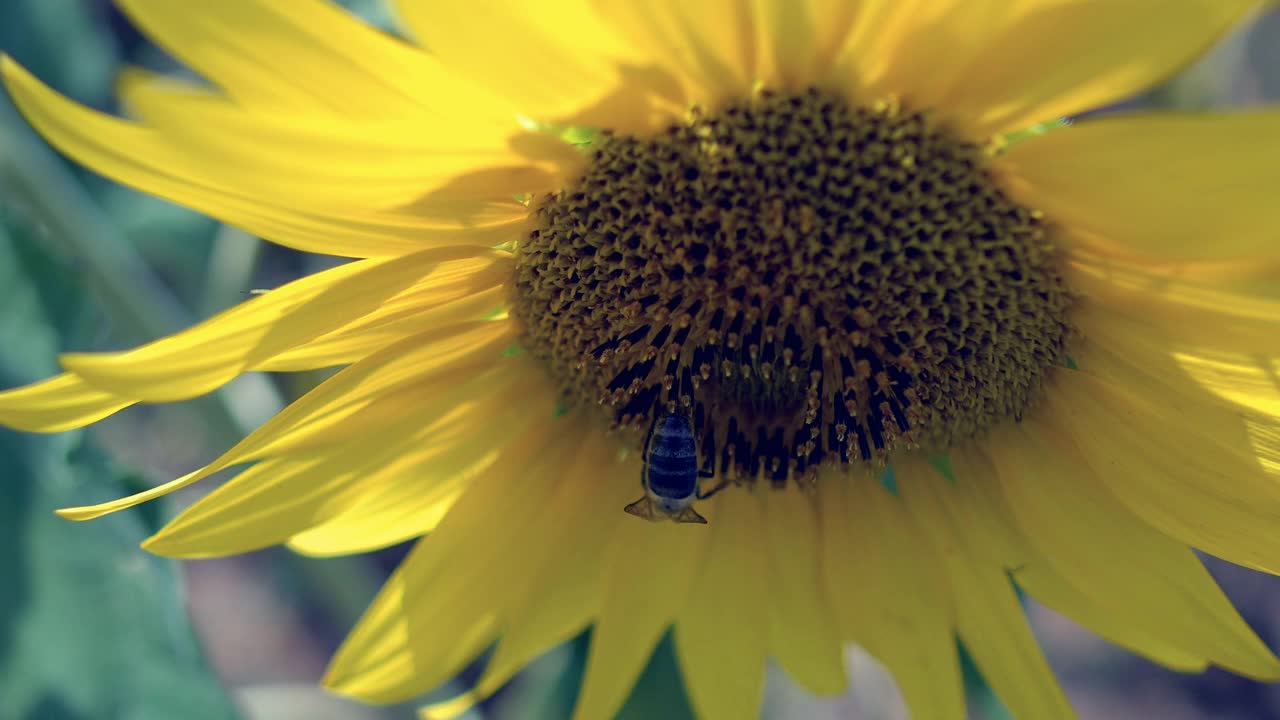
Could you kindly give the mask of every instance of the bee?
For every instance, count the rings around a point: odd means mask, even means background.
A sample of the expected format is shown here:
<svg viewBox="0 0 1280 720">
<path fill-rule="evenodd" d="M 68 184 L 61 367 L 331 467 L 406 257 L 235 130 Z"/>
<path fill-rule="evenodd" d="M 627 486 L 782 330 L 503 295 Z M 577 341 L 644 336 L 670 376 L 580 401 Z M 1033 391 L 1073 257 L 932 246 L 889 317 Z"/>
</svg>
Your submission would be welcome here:
<svg viewBox="0 0 1280 720">
<path fill-rule="evenodd" d="M 708 492 L 702 493 L 699 480 L 714 476 L 713 466 L 699 470 L 693 422 L 687 414 L 668 412 L 656 418 L 647 436 L 643 453 L 644 464 L 641 480 L 645 495 L 624 508 L 626 512 L 654 522 L 669 519 L 679 523 L 707 523 L 706 519 L 691 506 L 695 501 L 709 498 L 728 484 L 724 481 Z"/>
</svg>

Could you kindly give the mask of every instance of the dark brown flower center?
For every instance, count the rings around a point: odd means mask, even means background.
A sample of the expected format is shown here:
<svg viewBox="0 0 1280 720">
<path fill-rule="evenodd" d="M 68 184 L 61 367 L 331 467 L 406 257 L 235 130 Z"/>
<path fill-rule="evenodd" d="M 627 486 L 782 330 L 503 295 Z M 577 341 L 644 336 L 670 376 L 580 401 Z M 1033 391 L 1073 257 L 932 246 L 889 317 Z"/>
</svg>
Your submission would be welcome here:
<svg viewBox="0 0 1280 720">
<path fill-rule="evenodd" d="M 524 324 L 527 348 L 546 362 L 572 404 L 604 406 L 619 426 L 643 429 L 661 412 L 689 411 L 703 452 L 716 458 L 716 471 L 738 480 L 765 477 L 780 483 L 822 463 L 885 462 L 894 450 L 920 446 L 943 449 L 1025 409 L 1047 368 L 1063 361 L 1069 299 L 1039 215 L 1008 200 L 988 175 L 981 147 L 959 140 L 921 113 L 890 106 L 855 107 L 818 90 L 795 94 L 764 92 L 714 114 L 691 112 L 687 120 L 650 139 L 601 134 L 593 141 L 590 167 L 575 185 L 535 201 L 534 227 L 519 247 L 513 313 Z"/>
</svg>

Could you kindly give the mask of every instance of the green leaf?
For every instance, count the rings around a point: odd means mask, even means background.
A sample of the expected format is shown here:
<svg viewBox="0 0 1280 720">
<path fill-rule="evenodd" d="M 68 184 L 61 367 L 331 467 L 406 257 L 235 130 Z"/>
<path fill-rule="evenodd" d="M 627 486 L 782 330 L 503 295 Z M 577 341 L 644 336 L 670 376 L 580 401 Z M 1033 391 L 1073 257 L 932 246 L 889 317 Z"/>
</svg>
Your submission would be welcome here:
<svg viewBox="0 0 1280 720">
<path fill-rule="evenodd" d="M 675 650 L 673 633 L 669 630 L 656 648 L 627 701 L 617 715 L 617 720 L 644 720 L 650 718 L 662 718 L 672 720 L 692 720 L 694 716 L 684 685 Z"/>
<path fill-rule="evenodd" d="M 237 717 L 236 710 L 206 666 L 185 612 L 176 564 L 141 551 L 138 544 L 155 529 L 144 512 L 127 511 L 85 524 L 71 523 L 52 514 L 55 508 L 102 501 L 125 494 L 128 475 L 85 442 L 83 432 L 44 436 L 0 430 L 0 635 L 0 715 L 18 720 L 95 720 L 103 717 L 136 720 L 226 720 Z M 55 368 L 54 356 L 69 335 L 84 331 L 89 313 L 70 269 L 42 252 L 37 232 L 8 233 L 3 221 L 14 217 L 0 205 L 0 337 L 0 387 L 11 387 L 48 374 Z"/>
<path fill-rule="evenodd" d="M 99 106 L 109 97 L 119 58 L 119 51 L 110 35 L 101 31 L 103 7 L 77 0 L 5 0 L 0 6 L 0 48 L 54 87 L 78 100 Z"/>
</svg>

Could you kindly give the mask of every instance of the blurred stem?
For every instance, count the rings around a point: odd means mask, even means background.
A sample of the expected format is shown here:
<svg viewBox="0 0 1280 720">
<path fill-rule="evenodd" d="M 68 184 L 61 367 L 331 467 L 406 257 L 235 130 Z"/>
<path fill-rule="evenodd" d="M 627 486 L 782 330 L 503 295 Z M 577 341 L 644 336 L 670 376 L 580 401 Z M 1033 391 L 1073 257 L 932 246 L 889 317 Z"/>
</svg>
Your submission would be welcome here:
<svg viewBox="0 0 1280 720">
<path fill-rule="evenodd" d="M 12 105 L 6 101 L 0 105 L 0 177 L 8 194 L 48 230 L 47 237 L 62 245 L 60 249 L 86 270 L 86 280 L 107 306 L 118 329 L 134 338 L 152 338 L 172 332 L 187 323 L 176 298 L 163 286 L 138 255 L 56 158 L 24 125 Z"/>
<path fill-rule="evenodd" d="M 199 302 L 197 310 L 201 316 L 208 316 L 246 299 L 252 281 L 262 254 L 264 242 L 240 229 L 224 225 L 218 231 L 214 238 L 208 261 L 204 287 Z"/>
<path fill-rule="evenodd" d="M 132 244 L 128 242 L 46 145 L 28 128 L 6 96 L 0 95 L 0 186 L 9 201 L 29 211 L 35 221 L 48 231 L 46 236 L 83 270 L 85 280 L 121 339 L 132 344 L 145 342 L 178 331 L 194 322 L 175 296 L 164 286 Z M 226 393 L 218 392 L 197 401 L 214 442 L 228 446 L 243 436 L 247 429 L 237 418 L 247 414 L 236 411 Z"/>
<path fill-rule="evenodd" d="M 279 557 L 297 584 L 297 592 L 309 602 L 320 606 L 326 618 L 334 627 L 344 632 L 354 625 L 375 596 L 383 578 L 364 556 L 343 556 L 323 558 L 309 557 L 284 549 Z"/>
</svg>

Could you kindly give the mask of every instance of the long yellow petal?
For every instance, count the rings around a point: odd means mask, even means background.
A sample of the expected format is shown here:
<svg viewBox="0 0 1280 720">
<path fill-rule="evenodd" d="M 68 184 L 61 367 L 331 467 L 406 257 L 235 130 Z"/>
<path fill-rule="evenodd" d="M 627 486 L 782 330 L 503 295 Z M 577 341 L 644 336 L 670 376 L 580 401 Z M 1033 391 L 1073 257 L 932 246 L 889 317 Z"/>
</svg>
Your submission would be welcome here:
<svg viewBox="0 0 1280 720">
<path fill-rule="evenodd" d="M 1072 718 L 1076 717 L 1032 633 L 1006 572 L 1017 569 L 1004 563 L 1018 562 L 1016 540 L 993 518 L 998 508 L 979 491 L 979 473 L 989 478 L 994 471 L 982 458 L 953 451 L 954 485 L 920 458 L 907 457 L 895 462 L 899 487 L 914 519 L 917 530 L 929 537 L 946 571 L 956 614 L 956 629 L 984 676 L 1015 717 L 1042 718 Z"/>
<path fill-rule="evenodd" d="M 689 102 L 714 107 L 730 99 L 745 97 L 750 91 L 755 78 L 757 50 L 756 29 L 751 4 L 737 0 L 706 0 L 698 2 L 681 2 L 677 0 L 661 0 L 640 4 L 618 0 L 592 0 L 591 5 L 612 28 L 646 56 L 660 59 L 676 72 L 689 94 Z"/>
<path fill-rule="evenodd" d="M 1162 335 L 1161 331 L 1113 313 L 1090 312 L 1076 313 L 1088 341 L 1076 348 L 1075 355 L 1082 368 L 1114 384 L 1155 397 L 1179 398 L 1185 406 L 1191 408 L 1198 421 L 1229 433 L 1225 444 L 1229 447 L 1248 448 L 1263 470 L 1276 474 L 1275 462 L 1280 456 L 1280 365 L 1273 354 L 1266 352 L 1230 352 L 1186 344 Z"/>
<path fill-rule="evenodd" d="M 525 584 L 507 594 L 503 616 L 505 620 L 498 645 L 476 685 L 463 696 L 427 709 L 427 716 L 440 719 L 457 716 L 457 710 L 489 697 L 536 656 L 583 631 L 599 611 L 604 589 L 603 567 L 621 523 L 632 521 L 626 515 L 606 510 L 621 508 L 636 495 L 636 486 L 612 477 L 611 469 L 618 464 L 616 444 L 587 426 L 566 431 L 588 436 L 577 459 L 548 503 L 548 510 L 536 520 L 528 535 L 541 541 L 529 544 L 538 552 L 526 567 L 516 569 Z"/>
<path fill-rule="evenodd" d="M 931 34 L 954 35 L 953 42 L 966 50 L 960 57 L 945 55 L 951 44 L 944 42 L 932 48 L 908 45 L 908 53 L 923 51 L 953 68 L 954 81 L 937 99 L 937 109 L 963 118 L 963 125 L 979 138 L 1006 133 L 1111 104 L 1160 83 L 1190 64 L 1264 2 L 1260 0 L 1186 0 L 1172 4 L 1162 0 L 1080 0 L 1069 2 L 1009 2 L 1005 0 L 968 0 L 954 5 L 966 22 L 923 29 Z M 1108 188 L 1125 184 L 1104 170 L 1091 176 L 1101 198 Z M 1158 157 L 1177 156 L 1189 147 L 1153 128 L 1150 138 L 1159 137 L 1162 148 L 1181 148 Z M 1165 198 L 1170 180 L 1186 178 L 1170 167 L 1161 173 L 1158 183 Z M 1110 167 L 1133 167 L 1123 151 Z M 977 38 L 968 34 L 980 20 L 985 26 Z M 984 16 L 979 8 L 997 7 L 996 17 Z"/>
<path fill-rule="evenodd" d="M 299 207 L 295 198 L 272 197 L 245 191 L 236 178 L 226 176 L 228 165 L 193 160 L 189 148 L 178 145 L 154 129 L 90 110 L 54 92 L 6 56 L 0 58 L 0 73 L 14 101 L 28 121 L 54 146 L 87 167 L 118 181 L 220 219 L 273 242 L 306 251 L 353 257 L 364 257 L 407 254 L 433 244 L 461 244 L 496 245 L 494 232 L 505 232 L 527 214 L 527 208 L 513 200 L 466 200 L 427 199 L 395 212 L 375 208 L 333 207 L 329 204 Z"/>
<path fill-rule="evenodd" d="M 314 522 L 318 507 L 378 462 L 385 462 L 390 452 L 354 456 L 348 449 L 347 453 L 315 452 L 264 460 L 249 468 L 182 513 L 143 545 L 156 554 L 178 558 L 204 558 L 247 552 L 281 543 L 289 537 L 291 529 Z M 213 524 L 204 520 L 213 515 Z"/>
<path fill-rule="evenodd" d="M 516 376 L 513 383 L 481 379 L 470 385 L 474 400 L 429 420 L 416 441 L 327 504 L 328 517 L 289 539 L 290 548 L 310 555 L 325 556 L 365 552 L 386 547 L 433 531 L 469 483 L 480 474 L 503 471 L 501 457 L 511 445 L 519 445 L 531 433 L 530 424 L 545 423 L 553 416 L 555 399 L 553 389 L 538 368 L 530 366 L 521 371 L 502 371 Z M 512 403 L 512 397 L 522 398 L 519 403 Z M 495 428 L 502 428 L 501 436 L 494 433 Z"/>
<path fill-rule="evenodd" d="M 1128 292 L 1130 303 L 1115 297 L 1078 302 L 1072 317 L 1086 340 L 1076 352 L 1076 361 L 1089 370 L 1094 364 L 1119 365 L 1150 376 L 1177 392 L 1207 391 L 1227 403 L 1277 422 L 1280 417 L 1280 302 L 1239 293 L 1218 293 L 1214 303 L 1163 301 L 1164 295 L 1176 295 L 1178 291 L 1157 287 L 1149 291 Z M 1106 377 L 1111 370 L 1098 369 Z"/>
<path fill-rule="evenodd" d="M 1085 337 L 1104 337 L 1118 350 L 1131 338 L 1135 349 L 1166 354 L 1206 350 L 1255 357 L 1280 357 L 1280 333 L 1276 332 L 1280 316 L 1280 299 L 1221 282 L 1185 281 L 1176 273 L 1143 269 L 1128 264 L 1077 261 L 1068 263 L 1067 282 L 1082 296 L 1073 309 L 1073 321 L 1078 323 Z"/>
<path fill-rule="evenodd" d="M 323 682 L 329 689 L 368 701 L 389 702 L 402 701 L 444 681 L 491 642 L 497 633 L 511 574 L 525 563 L 536 543 L 527 542 L 527 528 L 546 509 L 542 502 L 563 478 L 556 464 L 568 458 L 571 438 L 547 448 L 553 429 L 552 423 L 534 424 L 534 436 L 524 438 L 515 452 L 503 459 L 517 474 L 506 472 L 476 478 L 433 533 L 418 544 L 342 645 L 331 662 Z"/>
<path fill-rule="evenodd" d="M 338 373 L 290 405 L 207 466 L 156 488 L 107 503 L 59 510 L 59 514 L 73 520 L 87 520 L 150 500 L 191 484 L 225 468 L 289 452 L 312 450 L 353 438 L 353 426 L 363 435 L 372 435 L 413 419 L 416 408 L 408 403 L 396 402 L 397 393 L 416 388 L 428 393 L 435 388 L 441 394 L 458 391 L 458 381 L 475 376 L 499 362 L 502 350 L 510 343 L 512 328 L 507 321 L 493 321 L 446 327 L 403 340 Z"/>
<path fill-rule="evenodd" d="M 1017 524 L 995 476 L 996 471 L 976 447 L 964 447 L 950 456 L 955 475 L 967 479 L 947 495 L 948 508 L 963 518 L 973 540 L 972 546 L 984 562 L 1006 570 L 1019 586 L 1034 596 L 1036 600 L 1076 621 L 1111 642 L 1173 669 L 1185 671 L 1201 671 L 1209 665 L 1203 655 L 1182 649 L 1164 639 L 1160 633 L 1147 632 L 1139 623 L 1130 623 L 1126 615 L 1100 603 L 1071 583 L 1049 559 L 1029 543 Z M 1089 592 L 1106 593 L 1104 589 L 1089 587 Z"/>
<path fill-rule="evenodd" d="M 1280 573 L 1280 538 L 1274 530 L 1280 520 L 1280 478 L 1265 473 L 1253 451 L 1243 421 L 1226 421 L 1221 408 L 1192 397 L 1149 394 L 1146 388 L 1128 390 L 1082 372 L 1056 373 L 1046 386 L 1052 416 L 1045 419 L 1070 434 L 1089 464 L 1113 494 L 1146 523 L 1187 544 L 1236 563 L 1273 573 Z"/>
<path fill-rule="evenodd" d="M 1280 184 L 1280 143 L 1275 142 L 1280 110 L 1255 110 L 1207 114 L 1142 114 L 1106 117 L 1035 137 L 1016 145 L 996 161 L 997 168 L 1009 177 L 1008 187 L 1021 201 L 1044 212 L 1049 219 L 1069 228 L 1077 240 L 1099 253 L 1143 260 L 1275 260 L 1280 254 L 1274 232 L 1280 213 L 1270 190 Z"/>
<path fill-rule="evenodd" d="M 962 75 L 973 59 L 1009 23 L 1026 12 L 1031 3 L 1027 0 L 868 0 L 863 3 L 862 16 L 847 40 L 837 66 L 851 93 L 863 103 L 896 96 L 911 108 L 947 112 L 942 100 L 963 79 Z"/>
<path fill-rule="evenodd" d="M 703 525 L 646 522 L 637 518 L 626 517 L 622 519 L 605 567 L 605 589 L 597 623 L 593 632 L 582 689 L 574 713 L 575 720 L 593 720 L 613 717 L 622 704 L 663 633 L 685 604 L 696 572 L 701 566 L 708 533 Z M 618 467 L 613 477 L 601 478 L 605 482 L 629 482 L 640 477 L 639 462 L 634 458 Z M 715 514 L 706 514 L 711 523 L 716 523 Z"/>
<path fill-rule="evenodd" d="M 496 281 L 509 266 L 503 254 L 464 247 L 435 249 L 400 258 L 351 263 L 298 280 L 247 301 L 189 329 L 129 351 L 115 353 L 69 354 L 60 357 L 63 366 L 100 389 L 145 401 L 162 402 L 191 398 L 219 387 L 240 374 L 265 363 L 280 354 L 360 319 L 392 302 L 398 295 L 429 291 L 435 283 L 435 273 L 440 271 L 446 284 L 461 266 Z"/>
<path fill-rule="evenodd" d="M 264 110 L 321 109 L 348 116 L 379 116 L 429 108 L 445 109 L 442 97 L 471 113 L 496 114 L 505 110 L 494 98 L 451 77 L 435 58 L 365 23 L 327 0 L 292 0 L 286 8 L 271 0 L 226 0 L 194 8 L 161 0 L 118 0 L 122 9 L 164 49 L 247 105 Z"/>
<path fill-rule="evenodd" d="M 400 207 L 432 192 L 437 198 L 452 179 L 485 170 L 487 185 L 470 190 L 471 196 L 500 198 L 522 193 L 547 191 L 576 174 L 585 157 L 568 144 L 550 136 L 529 134 L 514 115 L 501 121 L 407 113 L 397 113 L 365 120 L 302 112 L 262 116 L 200 86 L 134 70 L 121 77 L 119 93 L 128 107 L 190 156 L 193 164 L 213 167 L 236 187 L 310 207 Z"/>
<path fill-rule="evenodd" d="M 410 565 L 419 561 L 424 553 L 425 539 L 420 541 L 385 583 L 331 660 L 322 682 L 323 686 L 335 692 L 359 698 L 375 698 L 388 696 L 388 703 L 411 694 L 397 689 L 411 683 L 418 668 L 414 665 L 413 646 L 421 638 L 413 636 L 408 619 L 414 597 L 406 581 L 406 574 Z M 496 618 L 477 604 L 475 620 L 465 626 L 462 638 L 449 638 L 470 647 L 477 644 L 475 637 L 485 642 L 495 633 Z"/>
<path fill-rule="evenodd" d="M 868 3 L 848 2 L 844 0 L 757 0 L 756 16 L 761 50 L 759 79 L 769 86 L 800 90 L 828 77 L 836 60 L 837 53 L 844 47 L 857 20 L 867 14 Z"/>
<path fill-rule="evenodd" d="M 474 475 L 490 470 L 506 445 L 517 441 L 527 430 L 529 411 L 510 405 L 508 392 L 534 392 L 534 388 L 518 386 L 504 369 L 499 376 L 478 377 L 466 383 L 469 393 L 441 395 L 438 387 L 404 389 L 383 401 L 409 405 L 403 421 L 370 433 L 357 430 L 348 440 L 261 461 L 184 511 L 144 544 L 151 551 L 171 557 L 205 557 L 246 552 L 288 541 L 313 555 L 333 555 L 372 550 L 427 533 Z M 509 429 L 509 434 L 494 436 L 490 420 Z M 550 405 L 541 409 L 550 416 Z"/>
<path fill-rule="evenodd" d="M 1053 2 L 1037 0 L 865 0 L 858 4 L 861 12 L 836 63 L 834 81 L 864 103 L 896 96 L 908 107 L 935 111 L 962 133 L 978 141 L 1105 105 L 1133 94 L 1173 74 L 1262 3 L 1255 0 L 1192 0 L 1172 9 L 1160 0 Z M 1136 40 L 1130 30 L 1137 23 L 1152 30 Z"/>
<path fill-rule="evenodd" d="M 1235 405 L 1267 417 L 1269 424 L 1280 424 L 1280 365 L 1276 358 L 1264 356 L 1246 356 L 1238 354 L 1198 350 L 1174 353 L 1174 360 L 1197 384 L 1219 397 Z"/>
<path fill-rule="evenodd" d="M 423 539 L 382 588 L 378 595 L 331 660 L 322 684 L 331 691 L 363 701 L 387 704 L 406 700 L 453 675 L 491 643 L 496 634 L 497 618 L 491 607 L 492 598 L 458 597 L 444 598 L 445 593 L 427 594 L 414 587 L 407 575 L 415 570 L 427 541 Z M 425 600 L 436 604 L 450 599 L 454 606 L 446 624 L 438 624 L 417 611 Z M 464 613 L 456 612 L 457 605 L 467 605 Z"/>
<path fill-rule="evenodd" d="M 769 559 L 769 645 L 771 654 L 796 682 L 811 692 L 822 695 L 838 695 L 844 691 L 847 683 L 840 638 L 830 630 L 836 623 L 822 577 L 820 522 L 812 499 L 793 483 L 782 490 L 762 494 L 765 515 L 761 530 L 767 534 L 767 555 Z"/>
<path fill-rule="evenodd" d="M 524 114 L 535 119 L 610 128 L 623 131 L 648 130 L 660 119 L 679 111 L 682 101 L 674 79 L 653 64 L 641 64 L 641 58 L 628 50 L 611 27 L 599 21 L 585 0 L 545 0 L 536 5 L 480 0 L 463 5 L 422 0 L 398 0 L 398 11 L 414 36 L 442 60 L 448 68 L 511 101 Z"/>
<path fill-rule="evenodd" d="M 500 300 L 496 282 L 505 279 L 503 256 L 480 252 L 479 256 L 441 262 L 420 281 L 354 321 L 283 352 L 243 365 L 242 360 L 230 360 L 231 367 L 220 372 L 228 379 L 236 366 L 257 370 L 300 370 L 354 362 L 407 336 L 420 334 L 436 327 L 454 325 L 486 315 Z M 379 266 L 376 262 L 367 264 L 353 263 L 294 282 L 262 297 L 258 297 L 199 326 L 136 350 L 147 354 L 163 375 L 167 363 L 209 362 L 206 343 L 257 326 L 258 334 L 244 339 L 244 351 L 262 353 L 264 345 L 253 348 L 253 337 L 267 337 L 272 323 L 288 320 L 289 307 L 314 301 L 332 282 Z M 90 424 L 151 395 L 138 396 L 112 394 L 69 372 L 51 379 L 0 393 L 0 422 L 28 431 L 57 432 Z M 219 321 L 232 317 L 235 330 L 207 335 Z M 176 378 L 176 393 L 200 394 L 201 389 L 182 386 L 194 377 Z M 115 369 L 128 375 L 133 368 L 126 364 Z M 99 356 L 78 356 L 92 364 Z M 476 292 L 487 285 L 492 290 Z"/>
<path fill-rule="evenodd" d="M 889 86 L 903 85 L 892 72 L 908 69 L 912 57 L 909 53 L 898 57 L 898 48 L 904 36 L 913 26 L 914 21 L 948 5 L 949 1 L 939 3 L 935 0 L 863 0 L 857 4 L 856 14 L 842 45 L 836 49 L 835 58 L 822 85 L 830 85 L 833 90 L 843 93 L 855 101 L 865 103 L 884 99 L 894 94 Z"/>
<path fill-rule="evenodd" d="M 703 569 L 693 583 L 689 599 L 677 618 L 675 628 L 676 651 L 692 705 L 700 718 L 731 720 L 758 716 L 763 698 L 766 648 L 768 637 L 768 594 L 765 538 L 759 500 L 748 490 L 724 492 L 711 502 L 717 503 L 716 524 L 712 526 Z"/>
<path fill-rule="evenodd" d="M 0 392 L 0 424 L 30 432 L 59 432 L 85 426 L 133 404 L 134 400 L 118 396 L 98 389 L 73 374 L 64 373 L 43 381 Z"/>
<path fill-rule="evenodd" d="M 351 364 L 407 336 L 420 334 L 436 327 L 458 324 L 489 316 L 509 298 L 507 288 L 498 284 L 483 290 L 477 287 L 488 283 L 480 273 L 452 283 L 409 291 L 393 298 L 381 307 L 351 323 L 278 355 L 256 366 L 255 370 L 272 371 L 292 371 Z"/>
<path fill-rule="evenodd" d="M 1146 630 L 1166 644 L 1214 662 L 1237 673 L 1255 677 L 1274 677 L 1280 670 L 1279 663 L 1245 623 L 1189 548 L 1142 523 L 1106 490 L 1089 469 L 1078 462 L 1075 448 L 1048 446 L 1045 430 L 1029 419 L 1021 426 L 1007 425 L 994 435 L 990 444 L 1004 491 L 1020 528 L 1028 540 L 1074 585 L 1127 623 Z"/>
<path fill-rule="evenodd" d="M 1209 668 L 1210 662 L 1202 656 L 1171 645 L 1166 638 L 1149 633 L 1128 622 L 1128 617 L 1117 613 L 1112 609 L 1101 605 L 1078 589 L 1049 567 L 1047 563 L 1020 568 L 1016 573 L 1017 584 L 1029 592 L 1037 601 L 1078 623 L 1107 641 L 1172 670 L 1185 673 L 1199 673 Z"/>
<path fill-rule="evenodd" d="M 902 504 L 871 477 L 833 473 L 819 479 L 823 572 L 832 608 L 843 639 L 857 642 L 882 662 L 893 675 L 914 717 L 962 720 L 966 715 L 958 658 L 955 647 L 951 604 L 942 569 L 916 532 Z"/>
<path fill-rule="evenodd" d="M 1216 414 L 1224 423 L 1240 423 L 1235 413 L 1245 412 L 1253 422 L 1280 427 L 1280 345 L 1271 334 L 1276 330 L 1266 327 L 1277 323 L 1264 320 L 1256 325 L 1257 329 L 1267 328 L 1252 338 L 1242 332 L 1239 338 L 1230 338 L 1233 324 L 1246 330 L 1249 323 L 1238 316 L 1216 315 L 1220 322 L 1198 331 L 1187 327 L 1164 329 L 1124 314 L 1124 310 L 1111 310 L 1085 304 L 1076 311 L 1075 318 L 1088 340 L 1075 349 L 1075 360 L 1082 368 L 1122 384 L 1133 383 L 1131 387 L 1145 386 L 1175 395 L 1196 397 L 1201 401 L 1224 406 Z M 1222 342 L 1207 343 L 1196 334 L 1218 333 Z M 1230 346 L 1243 341 L 1245 351 Z M 1194 313 L 1184 318 L 1193 323 Z"/>
</svg>

